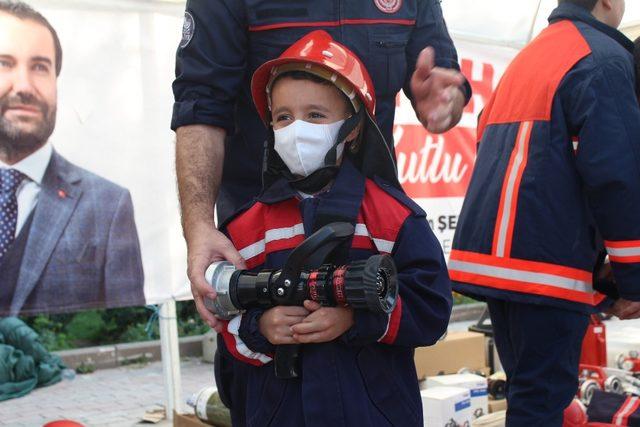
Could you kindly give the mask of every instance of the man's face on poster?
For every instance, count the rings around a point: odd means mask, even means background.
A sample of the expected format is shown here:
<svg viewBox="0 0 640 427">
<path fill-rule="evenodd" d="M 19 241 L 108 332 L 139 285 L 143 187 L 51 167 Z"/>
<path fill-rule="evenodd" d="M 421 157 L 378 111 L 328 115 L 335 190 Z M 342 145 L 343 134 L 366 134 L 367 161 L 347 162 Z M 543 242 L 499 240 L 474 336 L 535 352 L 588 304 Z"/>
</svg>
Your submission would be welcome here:
<svg viewBox="0 0 640 427">
<path fill-rule="evenodd" d="M 55 52 L 53 37 L 48 28 L 36 21 L 20 19 L 8 14 L 0 12 L 0 144 L 13 151 L 29 153 L 35 151 L 47 141 L 55 126 L 57 98 Z"/>
</svg>

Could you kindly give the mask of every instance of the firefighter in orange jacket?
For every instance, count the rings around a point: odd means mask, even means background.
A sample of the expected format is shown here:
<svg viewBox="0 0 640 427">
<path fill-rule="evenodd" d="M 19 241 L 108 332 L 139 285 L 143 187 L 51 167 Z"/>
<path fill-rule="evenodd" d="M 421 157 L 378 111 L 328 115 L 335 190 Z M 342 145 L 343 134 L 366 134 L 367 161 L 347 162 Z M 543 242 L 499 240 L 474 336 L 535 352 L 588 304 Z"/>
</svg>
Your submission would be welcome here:
<svg viewBox="0 0 640 427">
<path fill-rule="evenodd" d="M 589 314 L 611 307 L 612 301 L 593 287 L 592 273 L 606 248 L 617 284 L 614 297 L 619 297 L 610 310 L 622 318 L 640 317 L 640 109 L 634 93 L 633 43 L 615 29 L 621 23 L 625 0 L 562 0 L 549 18 L 550 25 L 513 60 L 482 115 L 478 130 L 479 149 L 475 169 L 460 217 L 449 265 L 455 291 L 488 301 L 499 356 L 507 374 L 508 426 L 561 426 L 563 412 L 577 391 L 580 350 Z"/>
</svg>

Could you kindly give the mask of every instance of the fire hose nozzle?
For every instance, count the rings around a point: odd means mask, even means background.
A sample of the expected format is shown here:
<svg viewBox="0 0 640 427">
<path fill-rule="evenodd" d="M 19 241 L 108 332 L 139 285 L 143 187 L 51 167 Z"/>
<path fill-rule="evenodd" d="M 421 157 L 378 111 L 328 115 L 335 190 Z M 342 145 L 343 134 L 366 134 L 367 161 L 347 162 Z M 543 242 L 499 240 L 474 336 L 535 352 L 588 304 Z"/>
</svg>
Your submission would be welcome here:
<svg viewBox="0 0 640 427">
<path fill-rule="evenodd" d="M 205 279 L 214 289 L 217 295 L 216 299 L 204 298 L 204 303 L 206 308 L 220 317 L 228 321 L 242 312 L 233 303 L 233 299 L 230 294 L 231 290 L 230 286 L 232 277 L 236 270 L 233 264 L 227 261 L 222 261 L 211 264 L 205 272 Z"/>
</svg>

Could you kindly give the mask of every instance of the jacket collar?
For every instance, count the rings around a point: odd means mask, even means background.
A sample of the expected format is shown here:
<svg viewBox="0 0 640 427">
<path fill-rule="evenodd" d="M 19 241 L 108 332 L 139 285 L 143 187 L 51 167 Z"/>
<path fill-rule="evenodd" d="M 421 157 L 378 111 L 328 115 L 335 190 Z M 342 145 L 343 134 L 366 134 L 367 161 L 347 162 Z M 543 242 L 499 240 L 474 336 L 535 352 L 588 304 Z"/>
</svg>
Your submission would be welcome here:
<svg viewBox="0 0 640 427">
<path fill-rule="evenodd" d="M 360 181 L 364 181 L 364 176 L 355 166 L 348 156 L 344 156 L 342 164 L 334 181 L 330 189 L 314 196 L 316 198 L 324 199 L 347 198 L 359 195 L 359 186 L 353 184 Z M 298 196 L 298 192 L 290 185 L 286 178 L 282 177 L 276 181 L 266 189 L 263 192 L 258 198 L 260 202 L 268 204 L 275 204 Z"/>
<path fill-rule="evenodd" d="M 622 33 L 616 29 L 598 20 L 586 9 L 580 6 L 570 3 L 561 3 L 551 14 L 548 19 L 550 24 L 552 24 L 561 20 L 581 21 L 605 34 L 613 39 L 631 53 L 634 51 L 634 43 Z"/>
<path fill-rule="evenodd" d="M 257 200 L 266 204 L 273 204 L 296 197 L 297 192 L 290 184 L 286 178 L 282 177 L 276 180 L 257 197 Z"/>
</svg>

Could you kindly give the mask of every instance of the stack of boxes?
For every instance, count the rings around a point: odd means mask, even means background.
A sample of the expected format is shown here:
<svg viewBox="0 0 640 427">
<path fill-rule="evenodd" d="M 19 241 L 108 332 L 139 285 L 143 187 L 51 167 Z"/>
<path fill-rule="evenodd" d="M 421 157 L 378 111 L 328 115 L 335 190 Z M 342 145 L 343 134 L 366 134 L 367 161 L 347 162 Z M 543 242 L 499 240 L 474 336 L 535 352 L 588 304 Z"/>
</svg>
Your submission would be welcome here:
<svg viewBox="0 0 640 427">
<path fill-rule="evenodd" d="M 421 391 L 423 409 L 424 427 L 437 427 L 470 425 L 472 418 L 472 413 L 470 393 L 468 389 L 457 387 L 435 387 Z"/>
<path fill-rule="evenodd" d="M 473 374 L 455 374 L 453 375 L 448 375 L 428 377 L 426 383 L 427 390 L 431 389 L 456 387 L 464 389 L 469 393 L 470 397 L 471 415 L 475 418 L 488 414 L 488 403 L 487 378 Z"/>
<path fill-rule="evenodd" d="M 457 425 L 471 426 L 474 419 L 505 408 L 504 401 L 494 401 L 489 399 L 487 377 L 491 370 L 487 365 L 487 344 L 484 334 L 470 332 L 452 333 L 432 347 L 416 349 L 415 361 L 419 380 L 427 379 L 421 383 L 424 423 L 425 427 L 445 427 Z M 457 373 L 464 369 L 476 373 Z"/>
</svg>

